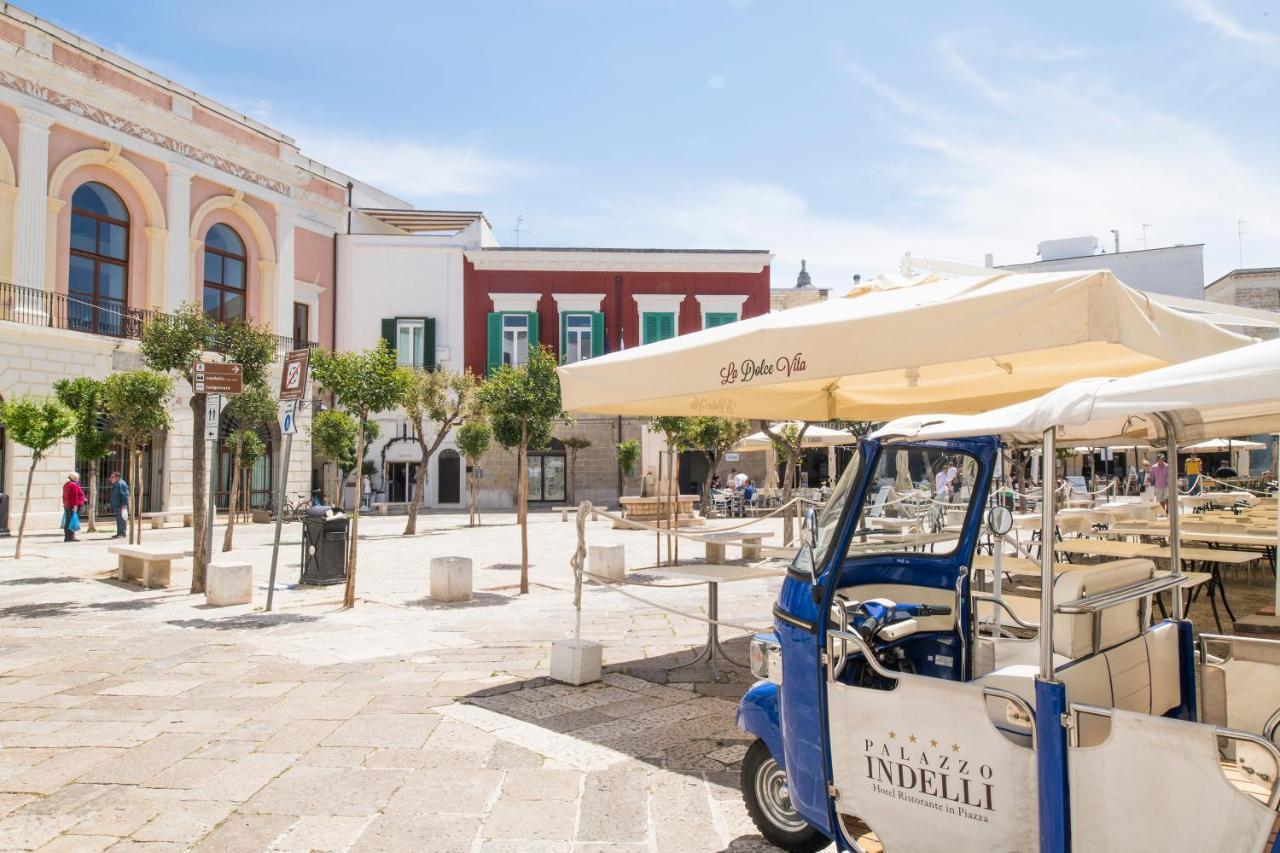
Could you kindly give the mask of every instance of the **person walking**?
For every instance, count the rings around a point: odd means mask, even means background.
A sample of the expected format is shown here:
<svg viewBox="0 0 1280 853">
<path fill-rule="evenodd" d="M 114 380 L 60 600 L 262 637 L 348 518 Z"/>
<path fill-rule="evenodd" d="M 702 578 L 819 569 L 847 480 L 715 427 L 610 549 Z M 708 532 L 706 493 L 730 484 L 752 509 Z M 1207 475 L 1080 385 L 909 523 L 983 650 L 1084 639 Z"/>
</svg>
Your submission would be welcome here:
<svg viewBox="0 0 1280 853">
<path fill-rule="evenodd" d="M 80 506 L 84 505 L 87 501 L 84 493 L 78 482 L 80 476 L 75 472 L 70 472 L 62 492 L 63 516 L 61 525 L 64 531 L 64 542 L 70 542 L 79 541 L 75 535 L 80 528 L 80 524 L 78 511 Z"/>
<path fill-rule="evenodd" d="M 1160 502 L 1163 509 L 1167 511 L 1170 499 L 1169 490 L 1170 483 L 1169 468 L 1164 455 L 1162 454 L 1157 457 L 1157 462 L 1150 467 L 1149 482 L 1154 490 L 1156 499 Z"/>
<path fill-rule="evenodd" d="M 109 503 L 115 519 L 116 527 L 116 534 L 110 538 L 123 538 L 127 537 L 128 530 L 127 526 L 128 522 L 127 509 L 130 498 L 130 489 L 128 484 L 122 477 L 119 471 L 111 472 L 110 479 L 111 487 L 109 495 Z"/>
</svg>

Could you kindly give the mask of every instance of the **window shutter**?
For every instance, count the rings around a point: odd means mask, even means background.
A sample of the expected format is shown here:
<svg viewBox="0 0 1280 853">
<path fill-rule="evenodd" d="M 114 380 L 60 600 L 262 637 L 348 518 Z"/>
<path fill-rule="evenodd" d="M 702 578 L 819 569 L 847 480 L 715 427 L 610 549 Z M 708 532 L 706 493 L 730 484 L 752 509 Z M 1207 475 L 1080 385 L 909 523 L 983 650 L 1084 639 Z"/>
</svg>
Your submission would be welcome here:
<svg viewBox="0 0 1280 853">
<path fill-rule="evenodd" d="M 530 351 L 540 345 L 540 341 L 538 323 L 538 312 L 527 312 L 528 322 L 528 344 Z"/>
<path fill-rule="evenodd" d="M 705 328 L 711 328 L 736 322 L 738 318 L 736 314 L 731 312 L 713 312 L 707 314 Z"/>
<path fill-rule="evenodd" d="M 642 320 L 642 344 L 647 344 L 655 341 L 657 337 L 658 315 L 653 313 L 644 313 Z"/>
<path fill-rule="evenodd" d="M 562 364 L 566 363 L 567 355 L 567 322 L 568 314 L 562 312 L 558 314 L 559 320 L 559 351 L 558 349 L 559 362 Z"/>
<path fill-rule="evenodd" d="M 381 336 L 387 343 L 393 352 L 397 352 L 397 322 L 396 318 L 386 318 L 381 321 Z"/>
<path fill-rule="evenodd" d="M 436 365 L 436 349 L 435 342 L 436 338 L 435 329 L 435 318 L 423 318 L 424 329 L 423 348 L 423 367 L 429 370 L 435 369 Z"/>
<path fill-rule="evenodd" d="M 601 312 L 593 312 L 591 316 L 591 353 L 592 357 L 598 357 L 604 353 L 604 314 Z"/>
<path fill-rule="evenodd" d="M 490 376 L 502 365 L 502 312 L 492 312 L 487 315 L 488 335 L 487 362 L 487 371 Z"/>
</svg>

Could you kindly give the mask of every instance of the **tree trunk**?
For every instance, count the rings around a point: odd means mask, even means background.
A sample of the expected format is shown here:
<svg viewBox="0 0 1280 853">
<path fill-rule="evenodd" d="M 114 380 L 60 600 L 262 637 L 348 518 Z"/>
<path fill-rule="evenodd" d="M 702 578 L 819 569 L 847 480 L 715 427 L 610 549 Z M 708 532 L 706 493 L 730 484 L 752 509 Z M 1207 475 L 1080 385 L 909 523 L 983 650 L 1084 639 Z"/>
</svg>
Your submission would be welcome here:
<svg viewBox="0 0 1280 853">
<path fill-rule="evenodd" d="M 710 485 L 712 477 L 718 464 L 717 456 L 704 450 L 703 454 L 708 464 L 708 471 L 702 483 L 700 491 L 700 505 L 702 508 L 703 515 L 709 517 L 710 505 Z"/>
<path fill-rule="evenodd" d="M 474 468 L 473 464 L 467 472 L 468 490 L 468 527 L 475 527 L 475 510 L 476 502 L 475 487 Z"/>
<path fill-rule="evenodd" d="M 518 455 L 518 520 L 521 531 L 521 557 L 520 594 L 527 594 L 529 590 L 528 573 L 527 501 L 527 425 L 522 421 L 521 436 Z"/>
<path fill-rule="evenodd" d="M 228 520 L 224 535 L 222 549 L 224 553 L 233 550 L 233 534 L 237 516 L 241 468 L 240 463 L 243 438 L 237 437 L 234 448 L 232 464 L 232 480 L 230 490 L 228 506 Z"/>
<path fill-rule="evenodd" d="M 89 469 L 89 492 L 87 525 L 87 531 L 96 533 L 96 503 L 98 496 L 98 484 L 99 460 L 90 460 Z"/>
<path fill-rule="evenodd" d="M 141 449 L 134 449 L 133 454 L 133 474 L 135 485 L 131 492 L 134 504 L 132 518 L 140 520 L 144 489 L 144 485 L 141 480 L 142 465 L 141 461 L 142 453 Z M 132 526 L 135 532 L 134 539 L 134 544 L 141 544 L 143 527 L 141 523 L 135 522 Z"/>
<path fill-rule="evenodd" d="M 349 553 L 348 557 L 347 578 L 344 595 L 343 608 L 352 608 L 355 604 L 355 587 L 358 551 L 358 526 L 364 475 L 363 468 L 365 445 L 365 427 L 368 415 L 362 413 L 358 421 L 358 429 L 356 449 L 356 472 L 355 493 L 356 497 L 351 515 Z"/>
<path fill-rule="evenodd" d="M 15 544 L 15 559 L 21 558 L 21 548 L 23 543 L 25 528 L 31 496 L 31 490 L 35 468 L 38 464 L 40 460 L 40 455 L 33 455 L 32 463 L 29 469 L 26 484 L 23 507 L 20 522 L 17 540 Z"/>
<path fill-rule="evenodd" d="M 418 466 L 418 475 L 411 501 L 407 508 L 409 517 L 403 535 L 411 535 L 416 534 L 416 526 L 418 512 L 425 508 L 425 501 L 429 477 L 429 462 L 430 454 L 425 442 L 419 442 L 422 456 L 422 460 Z"/>
<path fill-rule="evenodd" d="M 668 486 L 667 490 L 670 504 L 670 534 L 667 539 L 668 545 L 668 562 L 672 565 L 678 564 L 678 540 L 674 533 L 678 530 L 679 500 L 679 490 L 675 481 L 676 471 L 676 452 L 673 446 L 669 445 L 668 456 Z"/>
<path fill-rule="evenodd" d="M 787 465 L 783 479 L 783 491 L 782 498 L 784 505 L 789 504 L 791 497 L 792 484 L 797 453 L 795 449 L 787 447 Z M 791 544 L 793 537 L 793 525 L 794 507 L 788 506 L 784 512 L 783 523 L 783 533 L 784 547 Z"/>
<path fill-rule="evenodd" d="M 208 521 L 207 512 L 208 467 L 207 458 L 207 443 L 204 439 L 206 394 L 194 394 L 191 400 L 193 416 L 192 478 L 193 566 L 190 592 L 196 594 L 205 592 L 206 569 L 204 544 Z M 136 520 L 131 519 L 131 524 L 137 524 Z"/>
</svg>

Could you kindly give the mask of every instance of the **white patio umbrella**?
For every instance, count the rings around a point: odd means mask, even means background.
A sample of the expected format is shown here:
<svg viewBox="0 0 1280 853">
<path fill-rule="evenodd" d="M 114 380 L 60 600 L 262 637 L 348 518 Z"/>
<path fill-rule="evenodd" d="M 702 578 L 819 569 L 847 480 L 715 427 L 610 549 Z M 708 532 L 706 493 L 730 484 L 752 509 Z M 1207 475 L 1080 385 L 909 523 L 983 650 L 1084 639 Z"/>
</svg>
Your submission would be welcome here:
<svg viewBox="0 0 1280 853">
<path fill-rule="evenodd" d="M 1070 380 L 1093 375 L 1127 375 L 1242 346 L 1252 340 L 1216 325 L 1232 307 L 1214 305 L 1215 322 L 1123 285 L 1109 270 L 1077 272 L 1022 273 L 926 280 L 761 316 L 560 367 L 562 402 L 567 411 L 631 415 L 714 415 L 769 418 L 881 420 L 922 411 L 979 411 L 1041 394 Z"/>
<path fill-rule="evenodd" d="M 765 488 L 778 488 L 776 453 L 772 441 L 765 432 L 761 431 L 752 434 L 739 441 L 732 450 L 740 452 L 766 451 L 766 469 Z M 848 432 L 812 425 L 806 431 L 801 442 L 801 447 L 805 449 L 825 447 L 833 451 L 836 446 L 856 444 L 858 439 Z M 795 421 L 774 424 L 772 428 L 776 431 L 789 424 L 798 428 L 802 425 Z M 829 457 L 829 466 L 834 464 Z"/>
<path fill-rule="evenodd" d="M 1183 451 L 1210 452 L 1229 452 L 1233 450 L 1259 450 L 1266 449 L 1267 445 L 1263 443 L 1250 440 L 1223 438 L 1216 438 L 1181 447 Z"/>
</svg>

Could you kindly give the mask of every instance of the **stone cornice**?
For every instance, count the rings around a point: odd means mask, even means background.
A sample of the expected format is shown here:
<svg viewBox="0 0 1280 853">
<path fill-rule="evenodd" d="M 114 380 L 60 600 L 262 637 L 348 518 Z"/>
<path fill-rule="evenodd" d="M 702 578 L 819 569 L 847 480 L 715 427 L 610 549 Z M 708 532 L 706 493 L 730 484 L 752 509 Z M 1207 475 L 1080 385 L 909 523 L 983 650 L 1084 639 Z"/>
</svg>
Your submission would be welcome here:
<svg viewBox="0 0 1280 853">
<path fill-rule="evenodd" d="M 528 250 L 510 249 L 492 250 L 479 249 L 465 251 L 466 258 L 477 270 L 582 271 L 719 273 L 760 273 L 770 262 L 773 256 L 768 252 L 661 251 L 571 250 Z"/>
</svg>

